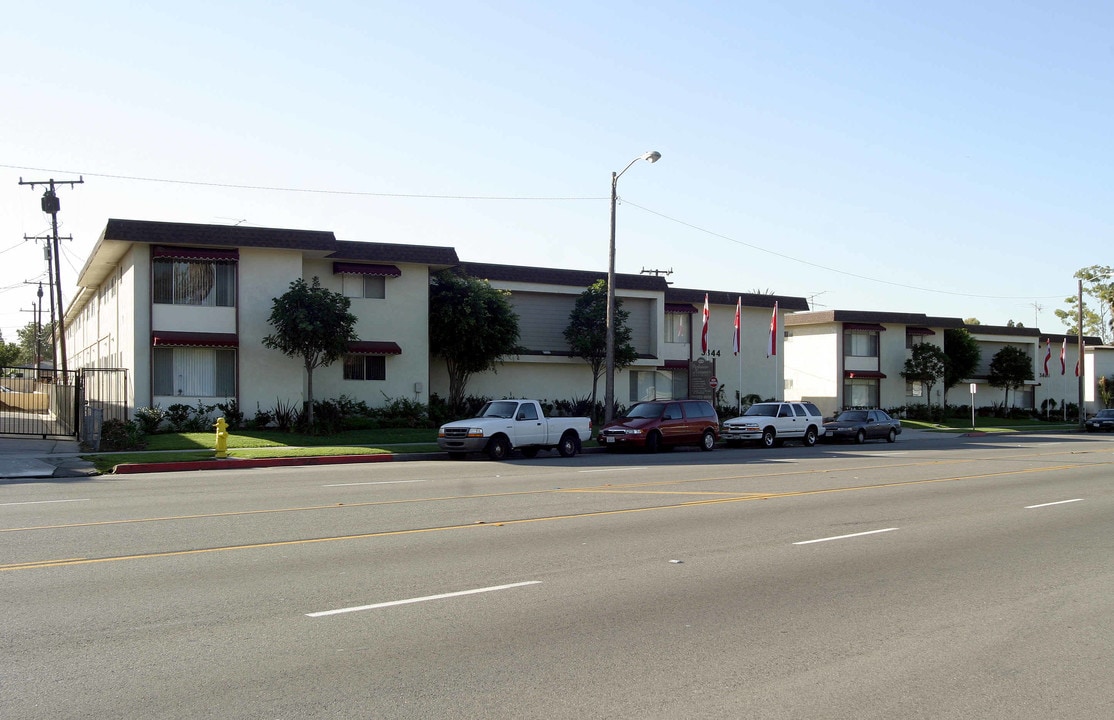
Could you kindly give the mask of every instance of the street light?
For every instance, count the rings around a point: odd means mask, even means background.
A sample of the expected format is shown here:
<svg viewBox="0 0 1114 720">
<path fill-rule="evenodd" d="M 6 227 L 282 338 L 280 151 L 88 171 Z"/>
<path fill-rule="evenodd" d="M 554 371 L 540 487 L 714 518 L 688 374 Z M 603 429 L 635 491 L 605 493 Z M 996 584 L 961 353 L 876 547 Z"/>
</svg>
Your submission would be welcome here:
<svg viewBox="0 0 1114 720">
<path fill-rule="evenodd" d="M 645 160 L 651 163 L 657 162 L 661 157 L 660 151 L 649 151 L 632 160 L 621 172 L 612 173 L 611 186 L 609 259 L 607 282 L 605 384 L 605 412 L 604 419 L 606 423 L 612 420 L 614 401 L 615 347 L 614 323 L 615 315 L 615 266 L 617 183 L 619 178 L 639 160 Z"/>
</svg>

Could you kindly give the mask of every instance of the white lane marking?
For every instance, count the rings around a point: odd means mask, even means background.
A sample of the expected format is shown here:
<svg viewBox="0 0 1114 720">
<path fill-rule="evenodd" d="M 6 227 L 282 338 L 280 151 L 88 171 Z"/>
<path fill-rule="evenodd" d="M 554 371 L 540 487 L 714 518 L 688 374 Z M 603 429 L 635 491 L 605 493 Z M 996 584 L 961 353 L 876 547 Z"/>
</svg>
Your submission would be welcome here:
<svg viewBox="0 0 1114 720">
<path fill-rule="evenodd" d="M 332 484 L 325 485 L 321 487 L 341 487 L 352 486 L 375 485 L 396 484 L 417 483 L 427 481 L 423 479 L 424 480 L 396 481 L 384 481 L 366 482 L 354 483 Z"/>
<path fill-rule="evenodd" d="M 648 466 L 642 466 L 638 467 L 622 467 L 608 468 L 585 470 L 578 470 L 577 473 L 590 473 L 609 472 L 620 471 L 643 470 L 648 469 Z"/>
<path fill-rule="evenodd" d="M 838 536 L 824 538 L 792 543 L 795 545 L 803 545 L 857 537 L 893 531 L 900 529 L 898 528 L 888 528 L 884 529 L 863 532 Z"/>
<path fill-rule="evenodd" d="M 1071 500 L 1066 500 L 1034 505 L 1029 506 L 1025 506 L 1025 509 L 1030 509 L 1041 508 L 1050 506 L 1057 505 L 1082 501 L 1082 499 L 1069 499 Z"/>
<path fill-rule="evenodd" d="M 78 502 L 89 501 L 89 499 L 68 499 L 66 500 L 33 501 L 0 503 L 0 506 L 10 506 L 21 505 L 38 504 L 61 503 Z"/>
<path fill-rule="evenodd" d="M 516 588 L 542 583 L 539 581 L 526 581 L 510 584 L 427 596 L 386 602 L 375 604 L 316 612 L 306 614 L 307 617 L 314 618 L 382 608 L 449 598 Z"/>
</svg>

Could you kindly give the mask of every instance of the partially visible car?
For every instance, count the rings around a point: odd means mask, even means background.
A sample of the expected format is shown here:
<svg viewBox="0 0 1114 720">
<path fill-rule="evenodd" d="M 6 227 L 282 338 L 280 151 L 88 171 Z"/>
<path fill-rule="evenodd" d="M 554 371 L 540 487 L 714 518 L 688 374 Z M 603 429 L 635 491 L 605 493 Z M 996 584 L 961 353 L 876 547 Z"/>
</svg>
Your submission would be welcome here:
<svg viewBox="0 0 1114 720">
<path fill-rule="evenodd" d="M 879 409 L 844 410 L 833 421 L 825 422 L 823 428 L 823 437 L 824 441 L 851 440 L 859 444 L 871 439 L 884 439 L 891 443 L 896 441 L 896 436 L 902 432 L 902 426 L 899 420 L 890 416 L 886 412 Z"/>
<path fill-rule="evenodd" d="M 1114 409 L 1102 409 L 1095 416 L 1087 420 L 1085 424 L 1085 428 L 1087 432 L 1107 432 L 1114 431 Z"/>
<path fill-rule="evenodd" d="M 800 439 L 805 446 L 812 446 L 816 443 L 823 421 L 819 408 L 811 402 L 760 402 L 750 406 L 741 416 L 725 421 L 721 435 L 728 447 L 747 441 L 758 441 L 764 448 L 779 445 L 786 439 Z"/>
<path fill-rule="evenodd" d="M 641 401 L 631 407 L 624 415 L 603 426 L 597 436 L 597 441 L 607 449 L 636 448 L 651 452 L 683 445 L 698 445 L 702 451 L 710 451 L 715 447 L 719 434 L 719 417 L 710 402 L 701 400 Z"/>
</svg>

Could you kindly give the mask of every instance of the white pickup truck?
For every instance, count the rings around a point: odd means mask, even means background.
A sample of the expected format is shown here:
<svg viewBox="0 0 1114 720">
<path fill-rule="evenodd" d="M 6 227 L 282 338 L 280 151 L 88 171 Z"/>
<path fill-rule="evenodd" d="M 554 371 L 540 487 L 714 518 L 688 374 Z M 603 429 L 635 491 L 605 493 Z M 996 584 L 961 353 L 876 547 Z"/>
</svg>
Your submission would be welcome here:
<svg viewBox="0 0 1114 720">
<path fill-rule="evenodd" d="M 440 449 L 448 452 L 451 458 L 458 459 L 470 452 L 485 452 L 491 460 L 504 460 L 517 448 L 526 458 L 534 458 L 541 449 L 556 449 L 562 457 L 573 457 L 591 435 L 591 419 L 586 417 L 545 418 L 538 400 L 490 400 L 481 409 L 477 417 L 448 423 L 439 428 L 437 442 Z"/>
</svg>

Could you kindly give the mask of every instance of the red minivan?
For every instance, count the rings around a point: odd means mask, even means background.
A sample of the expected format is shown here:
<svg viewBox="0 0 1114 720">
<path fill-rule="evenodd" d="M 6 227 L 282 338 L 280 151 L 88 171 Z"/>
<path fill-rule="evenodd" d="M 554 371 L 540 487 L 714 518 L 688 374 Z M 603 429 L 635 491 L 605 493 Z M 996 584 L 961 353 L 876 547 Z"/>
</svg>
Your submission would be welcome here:
<svg viewBox="0 0 1114 720">
<path fill-rule="evenodd" d="M 637 403 L 622 416 L 614 419 L 600 430 L 596 440 L 607 449 L 637 448 L 655 452 L 662 448 L 694 444 L 704 451 L 710 451 L 715 447 L 719 434 L 719 424 L 718 415 L 710 402 L 701 400 L 664 400 Z"/>
</svg>

